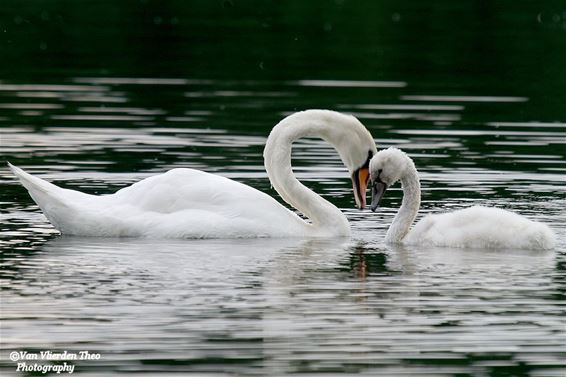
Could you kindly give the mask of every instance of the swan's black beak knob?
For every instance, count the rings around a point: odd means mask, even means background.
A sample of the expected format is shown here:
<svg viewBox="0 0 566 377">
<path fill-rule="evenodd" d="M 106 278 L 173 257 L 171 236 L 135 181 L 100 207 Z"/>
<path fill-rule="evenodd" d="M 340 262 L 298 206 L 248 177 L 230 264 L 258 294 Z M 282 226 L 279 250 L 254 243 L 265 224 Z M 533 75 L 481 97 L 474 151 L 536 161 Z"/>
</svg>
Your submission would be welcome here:
<svg viewBox="0 0 566 377">
<path fill-rule="evenodd" d="M 359 209 L 364 209 L 366 204 L 366 194 L 367 186 L 369 182 L 369 170 L 367 166 L 364 166 L 354 172 L 352 176 L 353 190 L 356 203 L 356 207 Z"/>
<path fill-rule="evenodd" d="M 380 181 L 375 181 L 372 186 L 372 192 L 371 209 L 374 213 L 376 211 L 379 205 L 380 201 L 384 194 L 387 188 L 386 184 Z"/>
</svg>

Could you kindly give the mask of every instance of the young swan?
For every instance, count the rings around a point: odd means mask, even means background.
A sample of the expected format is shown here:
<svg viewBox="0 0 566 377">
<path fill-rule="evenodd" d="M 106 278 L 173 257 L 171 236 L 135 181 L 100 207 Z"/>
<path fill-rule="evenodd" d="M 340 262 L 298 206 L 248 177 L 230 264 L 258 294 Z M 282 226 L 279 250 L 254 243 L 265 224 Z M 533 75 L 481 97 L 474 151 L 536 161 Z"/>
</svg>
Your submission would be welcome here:
<svg viewBox="0 0 566 377">
<path fill-rule="evenodd" d="M 544 224 L 532 221 L 514 213 L 500 209 L 476 206 L 448 213 L 429 215 L 421 220 L 410 230 L 411 225 L 416 217 L 420 206 L 420 185 L 417 171 L 413 162 L 409 156 L 397 148 L 391 148 L 377 152 L 370 162 L 370 176 L 372 183 L 372 196 L 371 209 L 375 212 L 386 189 L 400 180 L 403 191 L 402 204 L 387 232 L 386 243 L 413 245 L 467 248 L 508 249 L 512 248 L 527 249 L 550 249 L 554 247 L 555 237 L 550 228 Z"/>
</svg>

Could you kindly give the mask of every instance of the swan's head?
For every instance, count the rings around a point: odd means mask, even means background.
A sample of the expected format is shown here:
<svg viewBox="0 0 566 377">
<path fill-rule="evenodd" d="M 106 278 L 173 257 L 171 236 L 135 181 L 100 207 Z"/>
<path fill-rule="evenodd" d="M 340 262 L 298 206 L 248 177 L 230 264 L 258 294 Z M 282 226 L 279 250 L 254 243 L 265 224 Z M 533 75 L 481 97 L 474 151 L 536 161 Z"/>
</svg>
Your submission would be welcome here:
<svg viewBox="0 0 566 377">
<path fill-rule="evenodd" d="M 366 205 L 366 193 L 368 184 L 370 179 L 369 168 L 370 161 L 377 152 L 374 140 L 370 133 L 361 122 L 352 116 L 346 115 L 341 115 L 347 118 L 348 122 L 344 123 L 349 127 L 342 127 L 334 138 L 333 142 L 343 162 L 349 171 L 352 183 L 355 201 L 357 209 L 364 209 Z"/>
<path fill-rule="evenodd" d="M 371 160 L 369 165 L 370 177 L 372 184 L 372 195 L 371 210 L 375 212 L 383 195 L 387 188 L 399 181 L 408 171 L 414 169 L 414 163 L 402 150 L 393 147 L 379 151 Z"/>
<path fill-rule="evenodd" d="M 371 159 L 377 152 L 375 142 L 371 134 L 363 124 L 354 116 L 327 110 L 307 110 L 302 113 L 309 116 L 313 119 L 320 119 L 320 123 L 315 122 L 313 130 L 317 130 L 319 136 L 320 136 L 334 146 L 348 170 L 352 181 L 354 196 L 357 209 L 363 209 L 366 205 L 366 193 L 369 180 L 369 163 Z"/>
<path fill-rule="evenodd" d="M 349 167 L 349 171 L 351 172 L 351 178 L 352 182 L 355 201 L 357 209 L 364 209 L 366 204 L 366 194 L 367 188 L 369 181 L 369 164 L 371 159 L 374 154 L 373 151 L 369 150 L 366 156 L 366 160 L 360 165 L 359 163 L 357 169 L 353 169 L 353 173 Z"/>
</svg>

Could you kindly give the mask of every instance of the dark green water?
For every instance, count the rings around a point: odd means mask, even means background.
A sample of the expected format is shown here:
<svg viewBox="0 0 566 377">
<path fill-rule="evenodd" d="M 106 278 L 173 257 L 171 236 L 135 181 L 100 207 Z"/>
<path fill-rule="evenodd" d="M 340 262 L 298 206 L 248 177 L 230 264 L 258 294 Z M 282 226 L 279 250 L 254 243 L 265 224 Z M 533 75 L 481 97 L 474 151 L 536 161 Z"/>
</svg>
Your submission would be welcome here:
<svg viewBox="0 0 566 377">
<path fill-rule="evenodd" d="M 545 252 L 397 248 L 383 244 L 384 234 L 401 200 L 401 190 L 392 190 L 379 213 L 355 210 L 348 175 L 332 149 L 319 140 L 300 141 L 293 150 L 297 177 L 345 211 L 352 226 L 352 240 L 306 241 L 295 240 L 181 241 L 83 239 L 59 236 L 5 166 L 0 168 L 2 318 L 0 364 L 2 375 L 23 375 L 9 358 L 11 351 L 100 352 L 101 360 L 77 361 L 74 373 L 86 376 L 173 374 L 203 376 L 266 375 L 501 376 L 563 376 L 566 342 L 564 312 L 566 249 L 566 5 L 561 1 L 522 2 L 502 1 L 200 1 L 7 1 L 0 4 L 0 157 L 67 188 L 102 195 L 173 167 L 190 167 L 224 175 L 276 196 L 263 169 L 262 150 L 271 127 L 288 113 L 309 108 L 327 108 L 354 114 L 370 129 L 379 147 L 396 146 L 408 151 L 420 172 L 423 189 L 422 215 L 479 204 L 505 208 L 550 225 L 558 236 L 557 249 Z"/>
</svg>

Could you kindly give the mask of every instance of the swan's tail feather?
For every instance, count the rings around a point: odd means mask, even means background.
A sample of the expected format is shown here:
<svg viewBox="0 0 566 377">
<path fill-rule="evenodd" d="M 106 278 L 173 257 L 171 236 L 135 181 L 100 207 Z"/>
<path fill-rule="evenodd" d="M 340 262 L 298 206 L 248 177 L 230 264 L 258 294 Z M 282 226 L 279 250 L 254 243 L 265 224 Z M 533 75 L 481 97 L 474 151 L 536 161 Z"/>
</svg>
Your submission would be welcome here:
<svg viewBox="0 0 566 377">
<path fill-rule="evenodd" d="M 26 172 L 20 168 L 15 166 L 8 162 L 9 167 L 13 173 L 18 178 L 21 183 L 28 191 L 31 195 L 36 194 L 51 195 L 62 189 L 57 186 L 46 181 L 40 178 L 34 176 Z"/>
<path fill-rule="evenodd" d="M 77 191 L 61 188 L 40 178 L 36 177 L 9 163 L 8 165 L 13 173 L 27 190 L 32 198 L 52 224 L 60 231 L 67 233 L 75 227 L 73 219 L 76 218 L 77 208 L 86 199 L 91 196 Z"/>
</svg>

